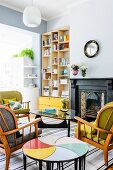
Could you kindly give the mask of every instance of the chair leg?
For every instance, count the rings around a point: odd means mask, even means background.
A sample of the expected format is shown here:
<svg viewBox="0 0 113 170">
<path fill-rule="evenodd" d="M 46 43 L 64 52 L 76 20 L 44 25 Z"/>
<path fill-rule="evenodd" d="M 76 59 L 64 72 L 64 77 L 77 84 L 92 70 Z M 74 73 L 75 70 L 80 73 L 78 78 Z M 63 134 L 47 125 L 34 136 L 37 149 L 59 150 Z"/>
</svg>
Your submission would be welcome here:
<svg viewBox="0 0 113 170">
<path fill-rule="evenodd" d="M 28 114 L 28 120 L 30 123 L 30 114 Z"/>
<path fill-rule="evenodd" d="M 10 152 L 6 152 L 6 161 L 5 170 L 8 170 L 9 169 L 10 157 L 11 156 Z"/>
<path fill-rule="evenodd" d="M 104 150 L 104 157 L 105 165 L 108 166 L 108 150 Z"/>
</svg>

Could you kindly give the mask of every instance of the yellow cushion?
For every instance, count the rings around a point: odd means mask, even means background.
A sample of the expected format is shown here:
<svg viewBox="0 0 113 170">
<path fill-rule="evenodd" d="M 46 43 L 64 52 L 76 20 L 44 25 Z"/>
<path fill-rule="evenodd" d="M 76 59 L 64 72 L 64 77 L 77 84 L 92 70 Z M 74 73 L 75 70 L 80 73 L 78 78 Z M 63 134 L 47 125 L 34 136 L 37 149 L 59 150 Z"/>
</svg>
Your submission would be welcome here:
<svg viewBox="0 0 113 170">
<path fill-rule="evenodd" d="M 109 131 L 113 124 L 113 114 L 111 115 L 111 113 L 113 112 L 113 108 L 107 108 L 109 109 L 105 109 L 101 114 L 99 119 L 98 126 L 99 128 L 104 129 Z M 106 133 L 101 132 L 100 134 L 100 138 L 105 139 L 106 139 L 107 135 Z M 105 128 L 104 128 L 106 121 L 107 123 L 107 124 Z M 110 119 L 109 118 L 110 114 L 111 116 Z M 105 105 L 104 107 L 106 107 Z M 110 104 L 109 105 L 110 107 Z"/>
<path fill-rule="evenodd" d="M 12 111 L 16 114 L 23 114 L 31 112 L 30 111 L 30 109 L 19 108 L 21 109 L 14 110 Z"/>
<path fill-rule="evenodd" d="M 113 103 L 113 102 L 109 102 L 103 106 L 107 106 L 111 105 L 112 107 Z"/>
<path fill-rule="evenodd" d="M 91 127 L 85 124 L 85 132 L 89 134 L 91 134 Z M 84 124 L 81 124 L 81 132 L 84 132 Z M 92 128 L 92 134 L 95 134 L 96 133 L 96 129 Z M 93 122 L 89 122 L 92 124 L 96 126 L 96 120 Z M 77 127 L 76 126 L 74 130 L 75 130 L 76 133 L 77 131 Z"/>
<path fill-rule="evenodd" d="M 16 101 L 16 98 L 11 98 L 13 99 L 2 99 L 4 104 L 10 103 L 8 102 L 10 101 Z"/>
<path fill-rule="evenodd" d="M 92 140 L 98 143 L 98 140 L 97 135 L 92 135 Z M 105 140 L 104 140 L 100 138 L 99 139 L 99 144 L 104 145 L 105 144 Z M 91 139 L 91 134 L 86 134 L 86 137 L 90 139 Z M 83 134 L 80 135 L 85 136 Z"/>
</svg>

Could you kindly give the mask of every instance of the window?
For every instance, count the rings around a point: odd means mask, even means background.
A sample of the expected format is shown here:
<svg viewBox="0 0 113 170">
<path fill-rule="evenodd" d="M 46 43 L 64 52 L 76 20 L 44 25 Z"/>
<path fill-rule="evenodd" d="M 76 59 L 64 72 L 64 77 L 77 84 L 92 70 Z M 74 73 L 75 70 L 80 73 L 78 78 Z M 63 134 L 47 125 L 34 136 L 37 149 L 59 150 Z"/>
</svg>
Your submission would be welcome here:
<svg viewBox="0 0 113 170">
<path fill-rule="evenodd" d="M 3 90 L 12 89 L 18 89 L 22 87 L 23 85 L 23 58 L 19 57 L 20 58 L 15 58 L 14 59 L 13 54 L 18 53 L 24 48 L 32 48 L 32 34 L 24 33 L 28 31 L 25 31 L 7 26 L 5 26 L 1 24 L 0 27 L 0 89 L 5 89 Z"/>
</svg>

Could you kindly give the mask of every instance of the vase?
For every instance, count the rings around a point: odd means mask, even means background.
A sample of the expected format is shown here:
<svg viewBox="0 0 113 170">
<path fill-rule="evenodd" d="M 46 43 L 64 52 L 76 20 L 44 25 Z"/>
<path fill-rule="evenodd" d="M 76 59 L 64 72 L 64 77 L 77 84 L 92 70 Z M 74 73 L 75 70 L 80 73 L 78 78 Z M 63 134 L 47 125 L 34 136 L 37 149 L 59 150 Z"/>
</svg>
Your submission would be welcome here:
<svg viewBox="0 0 113 170">
<path fill-rule="evenodd" d="M 82 70 L 82 72 L 81 72 L 83 77 L 87 76 L 86 75 L 86 70 Z"/>
<path fill-rule="evenodd" d="M 73 75 L 77 75 L 78 74 L 78 70 L 73 70 Z"/>
</svg>

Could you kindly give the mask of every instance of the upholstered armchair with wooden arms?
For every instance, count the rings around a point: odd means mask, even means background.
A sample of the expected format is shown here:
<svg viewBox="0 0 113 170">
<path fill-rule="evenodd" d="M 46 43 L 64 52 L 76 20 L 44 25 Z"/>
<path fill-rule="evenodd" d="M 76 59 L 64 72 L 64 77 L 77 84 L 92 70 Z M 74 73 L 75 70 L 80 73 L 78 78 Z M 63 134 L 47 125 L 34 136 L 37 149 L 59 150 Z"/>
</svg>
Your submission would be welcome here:
<svg viewBox="0 0 113 170">
<path fill-rule="evenodd" d="M 75 136 L 79 139 L 92 145 L 102 150 L 103 150 L 105 165 L 108 166 L 108 151 L 113 149 L 113 104 L 109 105 L 104 106 L 98 113 L 96 120 L 94 123 L 88 122 L 79 117 L 75 116 L 75 118 L 78 122 L 78 126 L 79 127 L 75 128 Z"/>
<path fill-rule="evenodd" d="M 41 133 L 41 129 L 38 129 L 38 123 L 40 120 L 40 118 L 34 120 L 18 128 L 17 119 L 14 112 L 8 107 L 1 105 L 0 106 L 0 152 L 6 155 L 6 163 L 5 170 L 7 170 L 9 169 L 9 165 L 11 153 L 21 148 L 25 142 L 30 140 L 34 138 L 37 138 L 40 133 Z"/>
<path fill-rule="evenodd" d="M 16 115 L 17 118 L 28 117 L 29 122 L 30 120 L 30 112 L 29 105 L 30 101 L 24 102 L 23 102 L 22 98 L 22 94 L 18 91 L 0 91 L 0 104 L 6 105 L 10 107 L 10 106 L 9 102 L 11 101 L 15 101 L 15 103 L 17 102 L 21 103 L 21 108 L 17 108 L 13 110 Z"/>
</svg>

